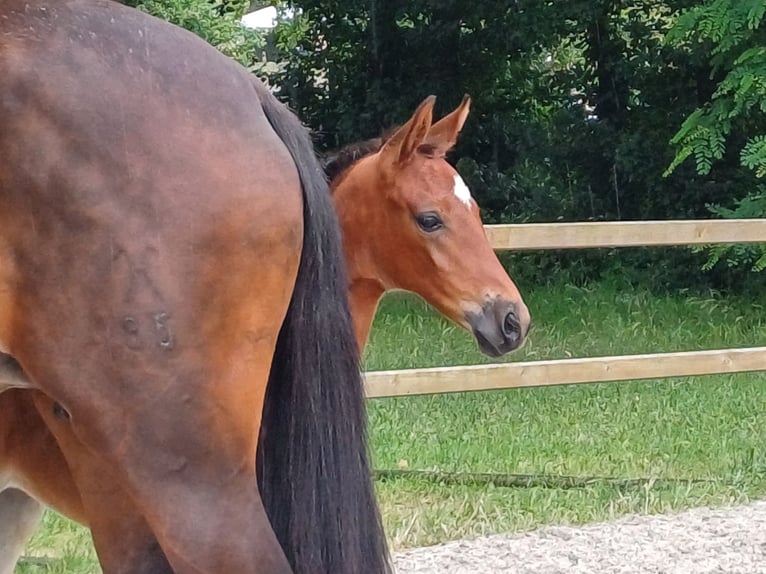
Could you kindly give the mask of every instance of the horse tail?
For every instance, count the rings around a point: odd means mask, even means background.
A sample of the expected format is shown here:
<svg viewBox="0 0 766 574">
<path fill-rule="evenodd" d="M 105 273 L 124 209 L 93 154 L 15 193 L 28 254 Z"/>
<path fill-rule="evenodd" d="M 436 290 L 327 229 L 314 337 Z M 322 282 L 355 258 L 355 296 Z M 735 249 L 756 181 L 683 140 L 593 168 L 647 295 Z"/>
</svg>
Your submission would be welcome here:
<svg viewBox="0 0 766 574">
<path fill-rule="evenodd" d="M 366 443 L 365 397 L 348 301 L 348 288 L 340 232 L 327 184 L 308 133 L 295 116 L 256 80 L 261 104 L 271 126 L 292 154 L 302 183 L 304 220 L 303 248 L 294 292 L 279 336 L 266 392 L 258 453 L 258 477 L 262 499 L 273 528 L 296 574 L 343 574 L 360 573 L 381 574 L 391 572 L 388 551 L 374 493 Z"/>
</svg>

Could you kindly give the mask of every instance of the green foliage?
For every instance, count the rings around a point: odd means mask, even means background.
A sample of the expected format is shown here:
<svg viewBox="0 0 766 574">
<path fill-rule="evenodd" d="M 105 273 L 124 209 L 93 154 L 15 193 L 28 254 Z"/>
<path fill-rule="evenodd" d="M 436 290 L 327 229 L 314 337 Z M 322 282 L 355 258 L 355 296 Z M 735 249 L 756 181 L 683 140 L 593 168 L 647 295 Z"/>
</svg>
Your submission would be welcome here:
<svg viewBox="0 0 766 574">
<path fill-rule="evenodd" d="M 249 8 L 251 0 L 132 0 L 126 3 L 180 26 L 198 35 L 229 56 L 246 66 L 252 66 L 261 60 L 261 56 L 265 43 L 265 39 L 262 33 L 245 27 L 239 21 Z"/>
<path fill-rule="evenodd" d="M 696 246 L 691 249 L 696 252 L 703 252 L 707 254 L 707 260 L 703 266 L 704 270 L 710 271 L 720 262 L 724 262 L 728 268 L 745 268 L 755 272 L 760 272 L 766 269 L 766 244 L 717 244 L 716 245 Z M 712 205 L 708 208 L 712 213 L 722 218 L 733 219 L 763 218 L 766 213 L 766 192 L 762 187 L 760 191 L 750 194 L 743 199 L 736 201 L 734 209 L 725 208 L 719 205 Z"/>
<path fill-rule="evenodd" d="M 757 177 L 762 178 L 766 173 L 766 135 L 759 135 L 750 139 L 744 147 L 741 153 L 741 161 L 743 165 L 755 171 Z"/>
<path fill-rule="evenodd" d="M 506 3 L 476 0 L 469 11 L 460 0 L 280 0 L 275 4 L 283 16 L 276 30 L 267 34 L 246 30 L 238 22 L 249 0 L 131 0 L 145 10 L 189 28 L 269 81 L 313 131 L 320 151 L 378 135 L 385 129 L 405 121 L 426 95 L 437 94 L 437 116 L 452 109 L 467 91 L 473 98 L 472 113 L 451 158 L 472 189 L 487 222 L 691 218 L 709 217 L 705 205 L 732 205 L 753 190 L 766 171 L 764 102 L 766 57 L 763 39 L 764 0 L 659 0 L 544 2 L 529 0 Z M 682 250 L 627 251 L 617 256 L 537 254 L 522 259 L 536 277 L 535 267 L 584 278 L 644 269 L 665 269 L 680 281 L 690 280 L 682 270 L 699 259 Z M 726 272 L 694 281 L 728 280 Z"/>
<path fill-rule="evenodd" d="M 714 162 L 724 157 L 725 143 L 736 123 L 747 122 L 763 127 L 763 114 L 766 110 L 766 35 L 762 26 L 766 8 L 764 0 L 709 0 L 705 4 L 689 9 L 678 18 L 676 25 L 668 36 L 668 42 L 691 51 L 703 45 L 710 56 L 711 74 L 715 77 L 722 76 L 709 100 L 688 117 L 671 142 L 678 147 L 677 154 L 666 173 L 670 173 L 687 158 L 693 157 L 699 174 L 709 174 Z M 755 170 L 759 178 L 766 173 L 766 148 L 763 144 L 763 137 L 751 136 L 742 153 L 743 164 Z"/>
<path fill-rule="evenodd" d="M 692 138 L 705 144 L 683 151 L 708 167 L 702 174 L 683 164 L 662 177 L 675 154 L 670 141 L 677 126 L 717 89 L 716 80 L 710 78 L 710 42 L 670 44 L 665 40 L 680 15 L 689 21 L 688 0 L 650 0 L 547 3 L 525 0 L 498 7 L 497 3 L 477 0 L 469 11 L 458 0 L 371 0 L 362 3 L 349 0 L 295 0 L 290 4 L 299 16 L 279 27 L 276 36 L 286 66 L 277 80 L 282 94 L 315 131 L 318 146 L 323 150 L 377 135 L 384 129 L 404 121 L 427 94 L 438 95 L 437 115 L 450 110 L 466 91 L 473 96 L 472 113 L 452 158 L 481 206 L 488 223 L 580 220 L 706 218 L 705 204 L 727 204 L 751 189 L 756 178 L 741 167 L 738 157 L 726 153 L 725 135 L 703 123 Z M 620 256 L 620 271 L 633 266 L 674 269 L 691 264 L 687 255 L 678 250 Z M 543 268 L 575 269 L 583 264 L 596 278 L 615 264 L 616 258 L 564 257 L 548 253 L 534 258 Z M 732 103 L 746 109 L 759 82 L 753 81 L 746 90 L 733 91 Z M 728 137 L 740 139 L 745 126 L 732 122 Z M 762 148 L 748 147 L 750 160 L 757 161 Z M 751 10 L 753 23 L 760 17 L 758 10 Z M 675 274 L 687 282 L 690 275 Z M 746 55 L 755 62 L 758 54 Z"/>
<path fill-rule="evenodd" d="M 766 34 L 763 23 L 766 12 L 766 3 L 761 0 L 710 0 L 704 4 L 690 9 L 680 16 L 675 27 L 668 36 L 668 41 L 690 52 L 703 46 L 710 59 L 711 75 L 719 80 L 708 101 L 689 115 L 671 141 L 677 148 L 676 155 L 665 173 L 669 174 L 688 158 L 693 157 L 698 174 L 709 174 L 715 162 L 725 157 L 727 140 L 744 141 L 739 156 L 741 164 L 754 172 L 757 179 L 766 176 Z M 757 272 L 766 268 L 766 245 L 717 245 L 698 247 L 693 250 L 707 253 L 708 259 L 702 268 L 709 270 L 722 261 L 729 267 L 745 267 Z M 715 215 L 728 218 L 758 218 L 766 216 L 766 202 L 762 191 L 749 192 L 744 199 L 735 199 L 735 209 L 727 209 L 715 203 L 708 208 Z"/>
</svg>

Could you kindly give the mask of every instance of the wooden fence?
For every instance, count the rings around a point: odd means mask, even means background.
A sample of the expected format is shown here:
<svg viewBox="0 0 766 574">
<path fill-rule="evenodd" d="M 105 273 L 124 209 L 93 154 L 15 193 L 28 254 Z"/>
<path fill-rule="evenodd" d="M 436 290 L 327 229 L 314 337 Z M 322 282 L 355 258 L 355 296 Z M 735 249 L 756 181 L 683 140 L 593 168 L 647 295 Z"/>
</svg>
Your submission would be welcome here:
<svg viewBox="0 0 766 574">
<path fill-rule="evenodd" d="M 766 370 L 766 347 L 749 348 L 553 360 L 486 365 L 366 372 L 366 394 L 369 398 L 422 394 L 428 394 L 537 386 L 603 382 L 754 371 Z M 743 219 L 739 220 L 610 222 L 500 225 L 486 226 L 487 234 L 495 250 L 517 250 L 708 244 L 721 243 L 766 243 L 766 219 Z"/>
</svg>

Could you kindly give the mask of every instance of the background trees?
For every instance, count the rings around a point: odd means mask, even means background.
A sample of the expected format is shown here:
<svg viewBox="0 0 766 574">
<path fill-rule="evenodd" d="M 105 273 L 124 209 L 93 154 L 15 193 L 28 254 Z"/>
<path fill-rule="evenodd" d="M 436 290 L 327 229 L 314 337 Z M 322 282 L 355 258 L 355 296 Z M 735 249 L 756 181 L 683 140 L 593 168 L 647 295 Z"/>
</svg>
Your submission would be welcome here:
<svg viewBox="0 0 766 574">
<path fill-rule="evenodd" d="M 133 4 L 191 29 L 264 76 L 314 131 L 319 150 L 378 135 L 382 130 L 402 121 L 427 94 L 437 94 L 440 110 L 450 110 L 466 92 L 474 97 L 473 113 L 452 159 L 472 188 L 488 222 L 695 218 L 738 215 L 761 216 L 766 206 L 760 179 L 766 172 L 766 38 L 763 25 L 766 0 L 547 0 L 472 0 L 471 4 L 456 0 L 281 0 L 276 4 L 285 16 L 274 31 L 244 31 L 236 22 L 252 4 L 250 0 L 133 0 Z M 541 278 L 551 273 L 571 273 L 574 281 L 616 272 L 669 285 L 689 283 L 689 268 L 698 268 L 707 260 L 684 249 L 623 251 L 605 257 L 603 253 L 535 254 L 515 258 L 529 276 Z M 741 284 L 747 270 L 766 266 L 763 249 L 740 248 L 709 251 L 709 268 L 719 261 L 742 265 L 740 274 L 726 269 L 699 277 L 700 284 Z M 263 66 L 266 59 L 280 64 Z"/>
</svg>

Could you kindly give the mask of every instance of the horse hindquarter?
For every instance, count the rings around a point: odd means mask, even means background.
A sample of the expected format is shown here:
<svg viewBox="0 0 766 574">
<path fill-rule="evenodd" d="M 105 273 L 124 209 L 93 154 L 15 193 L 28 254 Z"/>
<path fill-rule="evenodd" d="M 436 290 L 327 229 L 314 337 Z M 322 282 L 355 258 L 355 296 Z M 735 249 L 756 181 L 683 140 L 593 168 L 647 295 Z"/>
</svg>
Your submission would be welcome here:
<svg viewBox="0 0 766 574">
<path fill-rule="evenodd" d="M 67 410 L 72 433 L 88 450 L 114 469 L 119 481 L 155 535 L 176 571 L 241 572 L 259 564 L 265 573 L 290 571 L 266 518 L 256 486 L 255 457 L 262 401 L 276 341 L 296 277 L 302 233 L 300 186 L 292 158 L 268 125 L 256 101 L 249 74 L 192 35 L 117 4 L 87 0 L 61 2 L 6 0 L 0 8 L 0 76 L 0 230 L 14 271 L 9 290 L 1 291 L 0 345 L 14 356 L 44 393 Z"/>
</svg>

